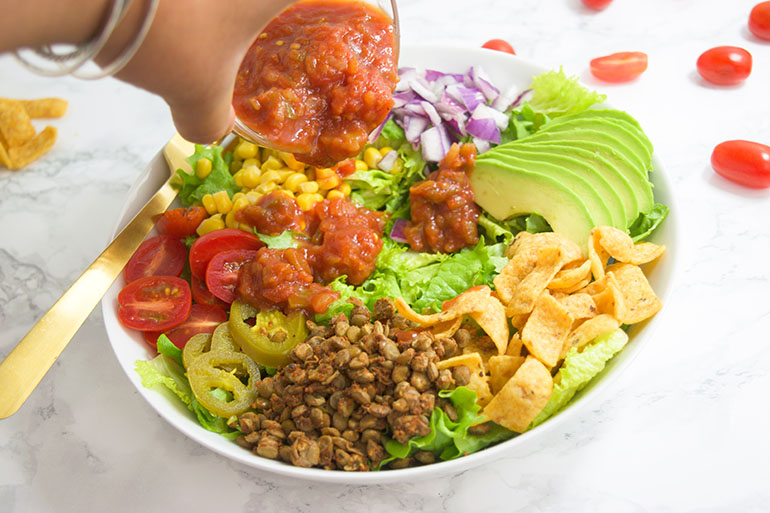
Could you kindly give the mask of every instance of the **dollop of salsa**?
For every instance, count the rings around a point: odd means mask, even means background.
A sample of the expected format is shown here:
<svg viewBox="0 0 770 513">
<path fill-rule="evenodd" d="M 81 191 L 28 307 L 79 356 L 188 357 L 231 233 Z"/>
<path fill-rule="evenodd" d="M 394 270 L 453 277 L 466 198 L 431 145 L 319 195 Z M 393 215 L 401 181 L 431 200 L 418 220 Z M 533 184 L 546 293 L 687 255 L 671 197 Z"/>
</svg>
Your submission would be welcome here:
<svg viewBox="0 0 770 513">
<path fill-rule="evenodd" d="M 404 230 L 405 237 L 413 250 L 449 253 L 477 243 L 479 239 L 477 225 L 481 210 L 474 200 L 469 177 L 475 166 L 476 147 L 472 144 L 453 145 L 439 164 L 439 168 L 429 174 L 425 180 L 416 183 L 410 188 L 411 220 Z"/>
<path fill-rule="evenodd" d="M 324 199 L 308 212 L 301 212 L 294 199 L 279 191 L 275 191 L 260 198 L 256 203 L 241 210 L 237 219 L 250 224 L 259 234 L 278 235 L 285 230 L 295 231 L 296 248 L 278 249 L 260 248 L 255 258 L 240 268 L 236 293 L 241 301 L 261 310 L 279 309 L 287 313 L 292 310 L 301 310 L 311 315 L 325 312 L 329 305 L 339 297 L 338 293 L 323 285 L 343 275 L 347 275 L 347 282 L 353 285 L 360 285 L 371 275 L 375 268 L 377 258 L 383 246 L 382 235 L 384 224 L 382 214 L 354 204 L 347 198 Z"/>
<path fill-rule="evenodd" d="M 299 161 L 325 168 L 358 153 L 367 141 L 369 134 L 384 121 L 393 104 L 392 94 L 398 79 L 393 22 L 385 12 L 373 5 L 354 0 L 303 0 L 292 5 L 275 18 L 256 39 L 245 56 L 237 75 L 233 99 L 233 106 L 240 120 L 270 141 L 292 152 Z"/>
</svg>

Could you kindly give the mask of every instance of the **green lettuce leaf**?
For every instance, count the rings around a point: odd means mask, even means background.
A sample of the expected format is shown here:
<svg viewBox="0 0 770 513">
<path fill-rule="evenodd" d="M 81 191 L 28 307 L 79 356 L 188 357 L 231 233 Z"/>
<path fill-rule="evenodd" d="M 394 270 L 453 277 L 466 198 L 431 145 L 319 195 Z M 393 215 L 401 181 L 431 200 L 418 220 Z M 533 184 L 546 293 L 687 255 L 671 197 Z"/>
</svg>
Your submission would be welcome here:
<svg viewBox="0 0 770 513">
<path fill-rule="evenodd" d="M 298 234 L 290 230 L 285 230 L 280 234 L 275 236 L 265 235 L 260 233 L 256 233 L 259 239 L 270 249 L 280 249 L 297 248 L 298 244 L 297 237 L 301 237 L 301 234 Z"/>
<path fill-rule="evenodd" d="M 161 334 L 157 341 L 157 347 L 158 353 L 162 354 L 170 358 L 181 367 L 183 367 L 182 350 L 177 347 L 165 334 Z"/>
<path fill-rule="evenodd" d="M 474 435 L 467 432 L 471 425 L 484 421 L 483 416 L 479 415 L 481 408 L 476 402 L 476 392 L 462 386 L 450 391 L 446 390 L 439 391 L 438 395 L 443 398 L 449 398 L 456 410 L 458 417 L 456 421 L 452 421 L 443 410 L 437 407 L 432 412 L 430 422 L 431 432 L 427 435 L 410 439 L 405 445 L 388 438 L 385 443 L 385 449 L 391 456 L 382 462 L 381 466 L 397 458 L 405 458 L 414 453 L 421 450 L 431 451 L 442 460 L 448 460 L 475 452 L 495 442 L 515 436 L 515 433 L 493 423 L 491 429 L 483 435 Z"/>
<path fill-rule="evenodd" d="M 542 411 L 533 421 L 529 429 L 538 425 L 559 411 L 568 404 L 575 394 L 585 387 L 597 374 L 603 370 L 607 362 L 628 343 L 628 336 L 623 330 L 619 329 L 598 337 L 580 352 L 575 348 L 571 349 L 567 354 L 562 366 L 554 379 L 554 387 L 550 399 Z"/>
<path fill-rule="evenodd" d="M 561 68 L 559 71 L 552 70 L 535 76 L 532 82 L 533 95 L 528 104 L 534 112 L 545 114 L 551 117 L 579 113 L 598 103 L 602 103 L 606 99 L 605 95 L 589 90 L 578 83 L 578 77 L 568 77 Z"/>
<path fill-rule="evenodd" d="M 391 117 L 385 124 L 376 142 L 378 148 L 386 147 L 398 148 L 405 140 L 405 132 Z"/>
<path fill-rule="evenodd" d="M 194 170 L 199 159 L 208 158 L 212 163 L 212 172 L 204 179 L 200 179 L 194 174 L 189 174 L 180 169 L 176 171 L 178 177 L 181 181 L 181 187 L 179 191 L 179 198 L 186 207 L 200 201 L 207 194 L 212 194 L 221 190 L 226 190 L 231 198 L 239 190 L 229 170 L 231 155 L 222 156 L 223 147 L 214 145 L 208 146 L 195 144 L 195 153 L 186 159 Z"/>
<path fill-rule="evenodd" d="M 658 203 L 653 205 L 652 210 L 648 213 L 642 213 L 629 228 L 630 235 L 634 242 L 647 238 L 663 221 L 667 216 L 670 209 L 665 205 Z"/>
</svg>

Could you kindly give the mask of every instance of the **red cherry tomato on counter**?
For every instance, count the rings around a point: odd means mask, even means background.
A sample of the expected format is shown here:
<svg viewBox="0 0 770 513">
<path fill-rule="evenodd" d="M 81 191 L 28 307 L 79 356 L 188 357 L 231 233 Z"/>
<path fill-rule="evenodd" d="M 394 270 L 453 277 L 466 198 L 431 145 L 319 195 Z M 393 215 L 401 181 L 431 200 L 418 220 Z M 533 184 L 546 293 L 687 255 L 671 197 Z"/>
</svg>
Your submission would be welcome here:
<svg viewBox="0 0 770 513">
<path fill-rule="evenodd" d="M 613 0 L 582 0 L 582 2 L 585 6 L 596 10 L 600 10 L 606 8 Z"/>
<path fill-rule="evenodd" d="M 752 66 L 752 57 L 750 53 L 742 48 L 730 46 L 719 46 L 706 51 L 697 59 L 697 70 L 703 78 L 712 83 L 719 85 L 735 85 L 741 83 L 748 77 L 751 72 Z"/>
<path fill-rule="evenodd" d="M 205 279 L 206 269 L 208 264 L 214 255 L 222 251 L 226 251 L 235 249 L 254 250 L 260 249 L 264 245 L 256 235 L 238 229 L 226 228 L 207 233 L 196 240 L 192 245 L 190 249 L 189 260 L 191 272 L 195 277 Z"/>
<path fill-rule="evenodd" d="M 189 236 L 195 236 L 197 228 L 202 221 L 208 217 L 208 214 L 204 208 L 199 206 L 192 206 L 190 207 L 182 207 L 168 210 L 157 220 L 156 227 L 160 233 L 182 238 Z"/>
<path fill-rule="evenodd" d="M 770 188 L 770 146 L 746 140 L 732 140 L 721 143 L 714 148 L 711 159 L 712 166 L 718 174 L 736 183 L 753 188 Z"/>
<path fill-rule="evenodd" d="M 501 39 L 491 39 L 482 45 L 482 49 L 483 48 L 500 51 L 516 55 L 513 47 L 506 41 Z"/>
<path fill-rule="evenodd" d="M 190 287 L 187 282 L 177 277 L 169 276 L 149 276 L 135 280 L 122 289 L 118 295 L 118 318 L 123 325 L 129 328 L 144 331 L 163 331 L 171 329 L 183 323 L 190 313 L 192 300 Z"/>
<path fill-rule="evenodd" d="M 217 306 L 197 304 L 193 304 L 188 317 L 182 324 L 165 332 L 167 336 L 178 348 L 183 349 L 189 339 L 196 334 L 205 333 L 213 333 L 217 326 L 223 322 L 227 321 L 228 317 L 224 309 Z M 144 331 L 143 335 L 146 342 L 153 347 L 157 347 L 157 340 L 164 331 Z"/>
<path fill-rule="evenodd" d="M 590 68 L 593 75 L 603 81 L 615 83 L 627 82 L 635 79 L 647 69 L 648 63 L 648 55 L 642 52 L 619 52 L 613 54 L 593 59 L 590 63 Z"/>
<path fill-rule="evenodd" d="M 207 288 L 204 280 L 193 275 L 192 274 L 190 280 L 192 295 L 194 303 L 208 305 L 218 306 L 225 309 L 229 307 L 229 305 L 212 294 Z"/>
<path fill-rule="evenodd" d="M 763 39 L 770 40 L 770 1 L 766 1 L 755 5 L 750 14 L 748 27 L 750 31 L 756 36 Z"/>
<path fill-rule="evenodd" d="M 257 251 L 251 250 L 234 249 L 217 253 L 210 261 L 207 267 L 205 278 L 206 284 L 209 290 L 214 296 L 229 304 L 235 300 L 236 296 L 235 290 L 238 282 L 238 274 L 241 267 L 246 263 L 252 260 L 256 257 Z"/>
<path fill-rule="evenodd" d="M 183 243 L 177 238 L 166 235 L 160 235 L 146 240 L 142 243 L 126 265 L 124 276 L 127 283 L 146 276 L 179 276 L 183 269 L 187 255 L 187 251 Z"/>
</svg>

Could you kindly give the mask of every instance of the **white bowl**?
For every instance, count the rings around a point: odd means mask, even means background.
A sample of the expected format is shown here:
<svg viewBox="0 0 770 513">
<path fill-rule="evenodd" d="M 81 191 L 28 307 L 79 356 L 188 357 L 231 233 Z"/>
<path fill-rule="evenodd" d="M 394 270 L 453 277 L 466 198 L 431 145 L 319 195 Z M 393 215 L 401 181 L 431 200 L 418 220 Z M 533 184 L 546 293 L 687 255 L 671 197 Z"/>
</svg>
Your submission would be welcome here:
<svg viewBox="0 0 770 513">
<path fill-rule="evenodd" d="M 489 462 L 526 447 L 536 438 L 568 421 L 579 411 L 585 411 L 592 400 L 613 381 L 652 337 L 656 326 L 665 309 L 650 321 L 632 327 L 629 333 L 631 339 L 626 348 L 610 361 L 601 375 L 575 397 L 566 409 L 534 429 L 512 439 L 465 457 L 415 468 L 363 473 L 351 473 L 301 468 L 259 457 L 217 434 L 207 431 L 199 425 L 190 411 L 178 401 L 143 386 L 134 368 L 135 361 L 154 357 L 139 332 L 126 329 L 117 320 L 117 296 L 124 283 L 121 276 L 103 298 L 102 307 L 107 333 L 116 356 L 129 379 L 138 391 L 163 418 L 187 436 L 217 453 L 247 465 L 277 474 L 317 481 L 356 484 L 374 484 L 407 481 L 456 473 Z M 497 86 L 503 88 L 515 85 L 526 88 L 534 75 L 547 70 L 543 67 L 502 52 L 472 48 L 449 48 L 445 46 L 420 46 L 402 49 L 400 65 L 451 72 L 463 73 L 472 65 L 481 65 Z M 672 288 L 677 255 L 677 213 L 669 184 L 659 161 L 654 158 L 652 178 L 655 188 L 656 200 L 672 208 L 668 218 L 649 240 L 667 245 L 668 250 L 659 262 L 647 268 L 650 283 L 664 302 Z M 125 225 L 166 179 L 169 172 L 161 151 L 149 164 L 134 185 L 115 229 L 115 234 Z M 633 106 L 623 107 L 633 113 Z"/>
</svg>

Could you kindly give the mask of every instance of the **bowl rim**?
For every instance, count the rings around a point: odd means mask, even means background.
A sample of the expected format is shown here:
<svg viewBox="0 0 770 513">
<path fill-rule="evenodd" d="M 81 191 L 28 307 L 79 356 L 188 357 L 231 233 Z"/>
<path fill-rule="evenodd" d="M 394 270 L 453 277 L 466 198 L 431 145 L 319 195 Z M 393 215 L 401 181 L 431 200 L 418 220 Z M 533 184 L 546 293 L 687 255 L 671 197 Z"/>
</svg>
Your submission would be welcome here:
<svg viewBox="0 0 770 513">
<path fill-rule="evenodd" d="M 121 283 L 117 279 L 101 304 L 106 330 L 114 353 L 126 375 L 139 393 L 162 418 L 191 439 L 216 453 L 253 468 L 282 476 L 312 481 L 342 484 L 369 485 L 429 479 L 460 472 L 503 458 L 528 445 L 528 441 L 553 432 L 580 413 L 609 387 L 631 363 L 645 345 L 644 340 L 651 339 L 667 312 L 665 308 L 653 318 L 631 328 L 632 336 L 630 342 L 586 389 L 582 391 L 560 412 L 531 430 L 467 456 L 423 466 L 377 472 L 347 472 L 336 470 L 306 469 L 259 457 L 217 434 L 208 431 L 199 425 L 185 409 L 189 422 L 180 422 L 172 412 L 183 408 L 170 403 L 165 395 L 144 387 L 134 369 L 133 362 L 126 362 L 120 355 L 120 346 L 128 335 L 142 345 L 141 336 L 134 337 L 117 322 L 115 298 Z M 671 194 L 672 186 L 657 155 L 653 154 L 653 172 L 651 178 L 656 187 L 656 199 L 666 204 L 670 209 L 669 216 L 651 239 L 665 238 L 668 246 L 665 256 L 665 286 L 655 291 L 665 304 L 675 287 L 679 265 L 679 252 L 676 243 L 680 229 L 676 201 Z M 133 216 L 132 204 L 142 205 L 144 195 L 154 192 L 166 178 L 167 167 L 161 149 L 140 174 L 131 189 L 116 222 L 113 235 Z M 552 69 L 516 56 L 479 48 L 434 44 L 406 46 L 402 55 L 413 55 L 451 52 L 453 56 L 461 55 L 460 62 L 474 62 L 462 60 L 466 56 L 491 55 L 494 60 L 540 72 Z"/>
</svg>

